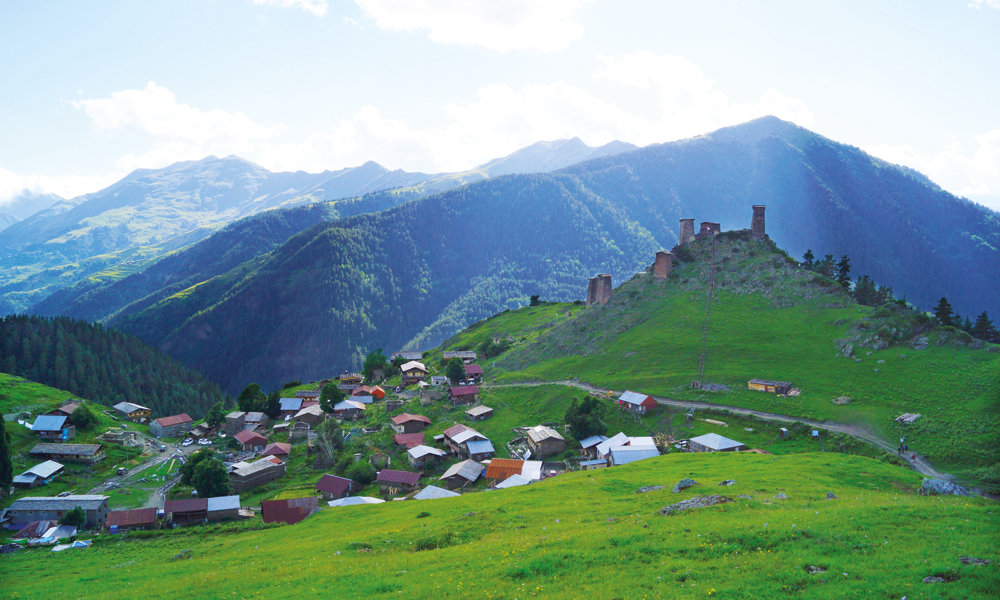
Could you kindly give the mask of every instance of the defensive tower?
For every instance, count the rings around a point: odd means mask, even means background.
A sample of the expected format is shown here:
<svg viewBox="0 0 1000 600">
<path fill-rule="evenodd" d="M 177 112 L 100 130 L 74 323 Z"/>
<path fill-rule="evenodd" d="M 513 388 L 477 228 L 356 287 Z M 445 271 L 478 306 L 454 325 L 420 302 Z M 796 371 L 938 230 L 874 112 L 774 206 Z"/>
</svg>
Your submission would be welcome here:
<svg viewBox="0 0 1000 600">
<path fill-rule="evenodd" d="M 695 241 L 694 220 L 693 218 L 691 219 L 680 219 L 680 230 L 679 243 L 681 245 Z"/>
<path fill-rule="evenodd" d="M 765 205 L 753 205 L 753 212 L 751 228 L 751 240 L 761 241 L 766 238 L 765 223 Z"/>
<path fill-rule="evenodd" d="M 587 293 L 586 306 L 591 306 L 595 304 L 602 305 L 606 304 L 610 300 L 612 293 L 612 282 L 610 274 L 601 274 L 596 277 L 590 278 Z"/>
</svg>

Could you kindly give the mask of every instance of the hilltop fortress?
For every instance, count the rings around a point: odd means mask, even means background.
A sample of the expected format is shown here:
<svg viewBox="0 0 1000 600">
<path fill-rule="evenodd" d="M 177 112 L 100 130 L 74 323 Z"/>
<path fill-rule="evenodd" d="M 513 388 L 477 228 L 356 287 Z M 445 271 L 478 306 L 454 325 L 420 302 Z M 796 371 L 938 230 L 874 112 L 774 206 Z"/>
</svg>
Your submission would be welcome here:
<svg viewBox="0 0 1000 600">
<path fill-rule="evenodd" d="M 714 237 L 721 232 L 721 224 L 714 222 L 701 222 L 699 231 L 695 234 L 694 223 L 695 219 L 680 219 L 680 227 L 678 247 L 699 240 Z M 586 298 L 586 306 L 603 305 L 609 301 L 613 292 L 611 274 L 601 274 L 589 279 Z M 653 279 L 666 279 L 672 272 L 675 258 L 673 252 L 659 251 L 656 255 L 652 268 Z M 767 239 L 765 224 L 765 205 L 752 205 L 753 209 L 750 232 L 750 239 L 756 241 L 763 241 Z"/>
</svg>

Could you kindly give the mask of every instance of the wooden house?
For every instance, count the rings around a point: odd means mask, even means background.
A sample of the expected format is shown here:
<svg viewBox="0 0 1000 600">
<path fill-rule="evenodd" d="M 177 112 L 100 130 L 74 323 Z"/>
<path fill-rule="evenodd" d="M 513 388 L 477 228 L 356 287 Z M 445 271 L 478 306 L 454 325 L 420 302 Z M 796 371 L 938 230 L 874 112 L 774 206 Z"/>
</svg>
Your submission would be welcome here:
<svg viewBox="0 0 1000 600">
<path fill-rule="evenodd" d="M 266 430 L 270 423 L 270 417 L 261 412 L 247 412 L 244 421 L 244 430 L 256 430 L 260 433 L 262 433 Z"/>
<path fill-rule="evenodd" d="M 49 415 L 70 417 L 75 410 L 79 407 L 79 403 L 70 402 L 66 404 L 47 413 L 45 413 Z"/>
<path fill-rule="evenodd" d="M 70 462 L 86 464 L 93 464 L 105 458 L 104 446 L 96 444 L 39 443 L 29 453 L 33 458 L 57 460 L 63 462 Z"/>
<path fill-rule="evenodd" d="M 458 455 L 467 458 L 469 454 L 467 444 L 471 441 L 489 441 L 486 437 L 474 429 L 469 428 L 462 424 L 458 424 L 444 431 L 444 441 L 449 450 Z"/>
<path fill-rule="evenodd" d="M 264 523 L 279 523 L 294 524 L 300 522 L 318 510 L 318 498 L 314 496 L 278 500 L 261 501 L 261 515 Z"/>
<path fill-rule="evenodd" d="M 202 423 L 193 428 L 189 433 L 189 437 L 196 440 L 205 439 L 210 439 L 216 436 L 216 429 L 204 423 Z"/>
<path fill-rule="evenodd" d="M 390 358 L 390 362 L 400 358 L 406 361 L 418 361 L 422 359 L 423 351 L 396 351 L 398 352 L 393 352 Z"/>
<path fill-rule="evenodd" d="M 466 460 L 453 465 L 441 476 L 439 480 L 444 482 L 450 491 L 451 490 L 467 486 L 475 482 L 481 475 L 485 469 L 482 465 L 473 460 Z"/>
<path fill-rule="evenodd" d="M 748 389 L 751 390 L 777 394 L 782 395 L 788 394 L 792 387 L 792 383 L 776 381 L 769 380 L 753 379 L 748 382 Z"/>
<path fill-rule="evenodd" d="M 580 451 L 582 456 L 592 459 L 598 459 L 597 447 L 603 442 L 607 441 L 607 437 L 603 435 L 596 435 L 587 438 L 581 441 L 581 449 Z"/>
<path fill-rule="evenodd" d="M 350 391 L 362 385 L 364 379 L 362 374 L 354 372 L 345 372 L 338 378 L 339 382 L 338 387 L 343 390 Z"/>
<path fill-rule="evenodd" d="M 140 423 L 148 422 L 151 416 L 151 409 L 146 407 L 129 402 L 121 402 L 112 407 L 120 417 L 133 422 Z"/>
<path fill-rule="evenodd" d="M 656 401 L 650 396 L 630 391 L 625 391 L 618 399 L 619 406 L 627 410 L 640 414 L 644 414 L 657 406 Z"/>
<path fill-rule="evenodd" d="M 557 455 L 565 451 L 565 440 L 558 432 L 544 425 L 539 425 L 526 431 L 527 444 L 531 452 L 531 456 L 536 459 L 540 459 L 551 456 Z"/>
<path fill-rule="evenodd" d="M 407 494 L 417 490 L 420 477 L 420 473 L 401 471 L 386 469 L 382 469 L 378 474 L 376 481 L 378 482 L 381 494 L 388 495 Z"/>
<path fill-rule="evenodd" d="M 364 403 L 353 400 L 345 400 L 338 403 L 334 406 L 334 414 L 340 418 L 345 419 L 356 419 L 364 414 L 366 407 Z"/>
<path fill-rule="evenodd" d="M 255 451 L 253 452 L 263 451 L 267 445 L 267 438 L 254 431 L 244 430 L 236 433 L 233 437 L 240 445 L 243 451 Z"/>
<path fill-rule="evenodd" d="M 286 461 L 289 456 L 291 448 L 291 444 L 277 442 L 268 444 L 264 449 L 262 453 L 262 457 L 274 456 Z"/>
<path fill-rule="evenodd" d="M 280 416 L 284 417 L 287 416 L 291 417 L 301 410 L 304 400 L 301 398 L 279 398 L 280 408 Z"/>
<path fill-rule="evenodd" d="M 475 364 L 469 364 L 465 366 L 466 380 L 474 382 L 476 384 L 481 384 L 483 377 L 483 370 L 481 365 Z"/>
<path fill-rule="evenodd" d="M 414 384 L 425 379 L 428 375 L 428 370 L 424 364 L 418 361 L 410 361 L 400 366 L 401 376 L 401 383 L 405 386 Z"/>
<path fill-rule="evenodd" d="M 445 458 L 447 454 L 441 450 L 421 444 L 407 449 L 407 457 L 411 468 L 418 469 L 422 469 Z"/>
<path fill-rule="evenodd" d="M 392 417 L 391 421 L 393 429 L 398 433 L 402 434 L 407 433 L 415 433 L 423 431 L 425 427 L 431 425 L 431 420 L 427 417 L 423 415 L 417 415 L 406 413 Z"/>
<path fill-rule="evenodd" d="M 170 500 L 165 501 L 164 506 L 164 514 L 167 522 L 174 524 L 203 523 L 207 521 L 208 498 L 191 498 L 190 499 Z"/>
<path fill-rule="evenodd" d="M 321 495 L 323 499 L 328 501 L 348 497 L 354 490 L 355 483 L 350 479 L 328 474 L 324 474 L 317 483 L 315 488 Z"/>
<path fill-rule="evenodd" d="M 493 416 L 493 409 L 483 405 L 479 405 L 466 410 L 465 413 L 472 421 L 481 421 L 489 419 Z"/>
<path fill-rule="evenodd" d="M 215 522 L 235 519 L 239 517 L 240 505 L 240 498 L 237 494 L 236 495 L 220 496 L 207 498 L 207 520 L 211 522 Z"/>
<path fill-rule="evenodd" d="M 317 405 L 307 407 L 303 408 L 296 413 L 293 418 L 299 423 L 305 423 L 312 427 L 316 426 L 323 421 L 326 416 L 322 409 Z"/>
<path fill-rule="evenodd" d="M 260 485 L 265 484 L 284 476 L 286 467 L 281 461 L 273 462 L 269 457 L 253 462 L 234 470 L 230 475 L 233 491 L 239 493 Z"/>
<path fill-rule="evenodd" d="M 150 425 L 150 433 L 157 438 L 167 438 L 178 437 L 192 429 L 193 419 L 188 415 L 182 412 L 182 414 L 165 417 L 160 418 L 152 421 Z M 229 422 L 227 417 L 227 427 Z"/>
<path fill-rule="evenodd" d="M 475 403 L 478 399 L 478 387 L 474 385 L 467 386 L 459 386 L 451 387 L 449 391 L 450 397 L 454 405 Z"/>
<path fill-rule="evenodd" d="M 31 427 L 31 431 L 41 440 L 60 441 L 64 441 L 75 437 L 75 428 L 66 416 L 42 415 L 38 415 Z"/>
<path fill-rule="evenodd" d="M 465 365 L 475 361 L 477 357 L 476 351 L 445 351 L 443 354 L 444 361 L 448 361 L 452 359 L 457 359 L 462 360 Z"/>
<path fill-rule="evenodd" d="M 155 529 L 158 524 L 158 510 L 154 507 L 130 510 L 118 510 L 109 512 L 106 521 L 106 527 L 117 527 L 118 532 L 133 530 Z"/>
<path fill-rule="evenodd" d="M 394 442 L 399 449 L 407 449 L 422 445 L 425 443 L 425 434 L 421 432 L 416 433 L 400 434 L 394 435 Z"/>
</svg>

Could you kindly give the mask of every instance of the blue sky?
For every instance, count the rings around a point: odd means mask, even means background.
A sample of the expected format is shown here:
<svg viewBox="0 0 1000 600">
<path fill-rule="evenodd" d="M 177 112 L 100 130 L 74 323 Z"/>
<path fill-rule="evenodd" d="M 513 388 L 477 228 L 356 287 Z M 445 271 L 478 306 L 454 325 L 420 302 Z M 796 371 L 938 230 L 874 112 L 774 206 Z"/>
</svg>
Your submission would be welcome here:
<svg viewBox="0 0 1000 600">
<path fill-rule="evenodd" d="M 26 189 L 72 195 L 99 189 L 138 167 L 154 168 L 207 155 L 236 154 L 274 170 L 322 171 L 376 161 L 390 168 L 430 172 L 464 170 L 537 141 L 578 136 L 594 146 L 616 138 L 642 145 L 680 139 L 770 113 L 892 161 L 919 169 L 951 192 L 1000 208 L 1000 0 L 765 2 L 596 0 L 176 0 L 169 2 L 0 2 L 0 202 Z"/>
</svg>

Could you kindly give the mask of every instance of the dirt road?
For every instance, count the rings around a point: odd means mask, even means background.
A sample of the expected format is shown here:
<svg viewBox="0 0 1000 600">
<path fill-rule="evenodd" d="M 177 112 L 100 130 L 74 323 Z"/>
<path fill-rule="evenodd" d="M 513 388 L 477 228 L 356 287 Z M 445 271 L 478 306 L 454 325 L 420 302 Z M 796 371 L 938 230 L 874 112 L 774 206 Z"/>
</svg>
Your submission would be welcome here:
<svg viewBox="0 0 1000 600">
<path fill-rule="evenodd" d="M 652 396 L 659 404 L 684 408 L 725 410 L 737 414 L 754 416 L 765 420 L 792 423 L 800 423 L 848 435 L 872 444 L 889 452 L 897 451 L 897 445 L 885 440 L 862 428 L 829 421 L 819 421 L 744 408 L 711 403 L 677 400 Z M 492 385 L 483 385 L 482 388 L 497 387 L 536 387 L 544 385 L 559 385 L 576 388 L 598 395 L 604 395 L 608 392 L 621 393 L 616 391 L 590 385 L 582 382 L 570 380 L 544 382 L 532 382 Z M 916 454 L 916 459 L 912 459 L 908 456 L 901 457 L 916 471 L 928 477 L 951 480 L 951 475 L 936 470 L 925 457 Z"/>
</svg>

